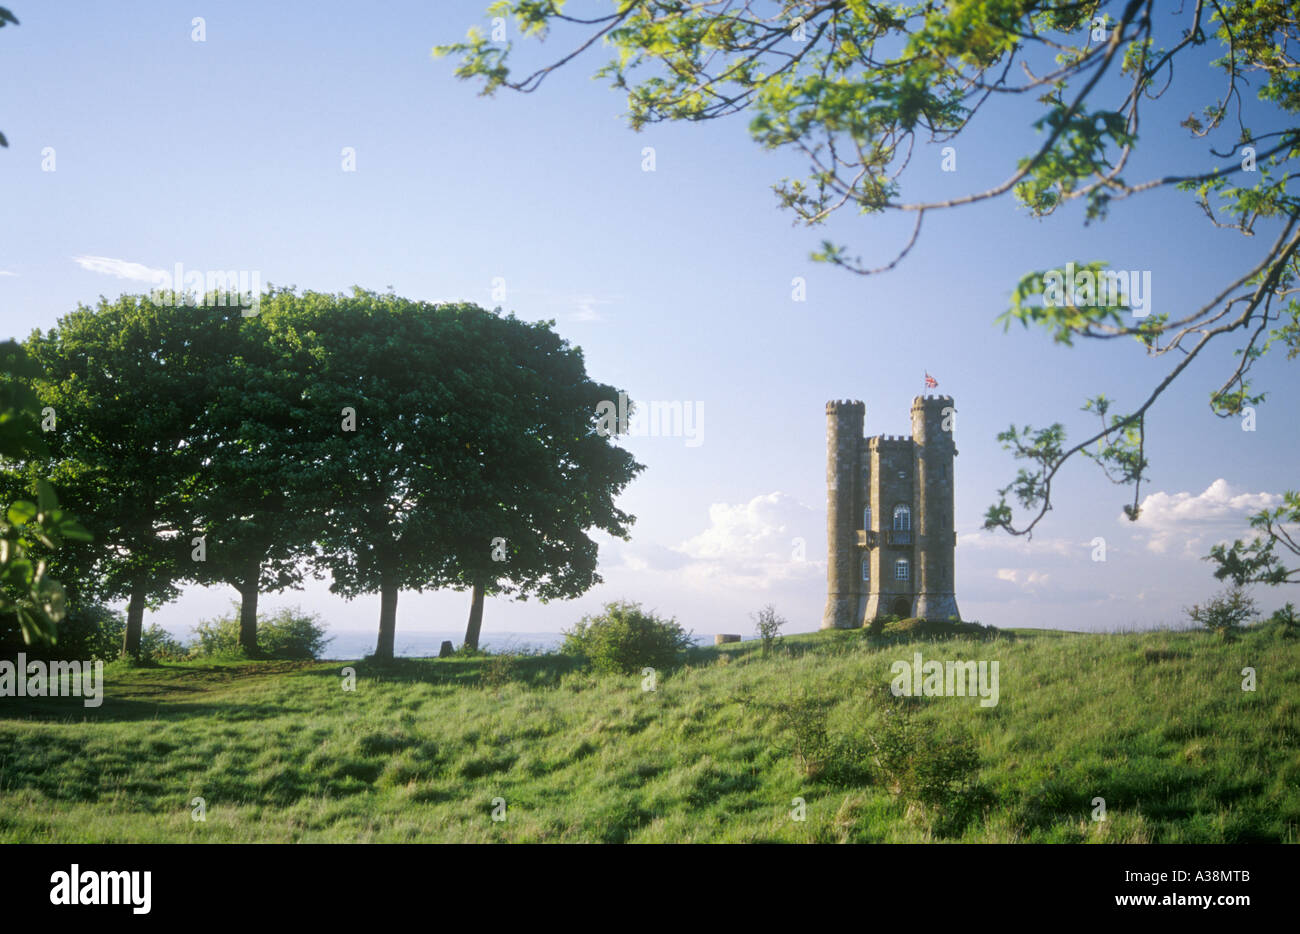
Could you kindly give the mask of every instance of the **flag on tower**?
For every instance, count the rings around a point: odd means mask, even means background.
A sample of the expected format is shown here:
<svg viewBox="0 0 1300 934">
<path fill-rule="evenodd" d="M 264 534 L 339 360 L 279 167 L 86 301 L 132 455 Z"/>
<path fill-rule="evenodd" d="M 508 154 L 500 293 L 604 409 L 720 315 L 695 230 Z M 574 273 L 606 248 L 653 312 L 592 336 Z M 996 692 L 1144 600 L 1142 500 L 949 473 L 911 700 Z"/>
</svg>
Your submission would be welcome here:
<svg viewBox="0 0 1300 934">
<path fill-rule="evenodd" d="M 925 374 L 925 386 L 927 389 L 932 388 L 936 388 L 938 385 L 937 381 L 927 372 Z"/>
</svg>

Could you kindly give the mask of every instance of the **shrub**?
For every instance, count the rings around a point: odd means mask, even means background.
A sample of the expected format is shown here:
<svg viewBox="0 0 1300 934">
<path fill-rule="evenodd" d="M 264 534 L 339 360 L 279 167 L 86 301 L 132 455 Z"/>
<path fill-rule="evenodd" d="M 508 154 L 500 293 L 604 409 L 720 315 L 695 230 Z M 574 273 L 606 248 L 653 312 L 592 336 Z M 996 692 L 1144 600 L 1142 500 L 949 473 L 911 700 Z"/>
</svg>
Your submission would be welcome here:
<svg viewBox="0 0 1300 934">
<path fill-rule="evenodd" d="M 1276 610 L 1270 618 L 1270 622 L 1276 626 L 1280 627 L 1281 633 L 1284 638 L 1295 638 L 1300 635 L 1300 621 L 1295 606 L 1289 602 L 1282 607 Z"/>
<path fill-rule="evenodd" d="M 780 727 L 790 738 L 792 746 L 791 750 L 805 777 L 815 777 L 821 774 L 826 767 L 832 752 L 832 744 L 827 724 L 827 713 L 829 705 L 826 699 L 804 693 L 792 695 L 776 702 L 775 706 Z"/>
<path fill-rule="evenodd" d="M 124 616 L 99 603 L 71 606 L 67 615 L 56 627 L 57 643 L 43 647 L 31 646 L 24 649 L 29 656 L 56 659 L 95 659 L 112 662 L 120 656 L 125 626 Z"/>
<path fill-rule="evenodd" d="M 1233 586 L 1228 588 L 1201 604 L 1194 605 L 1186 610 L 1192 621 L 1205 628 L 1219 635 L 1226 641 L 1233 640 L 1247 621 L 1257 612 L 1255 601 L 1247 595 L 1241 586 Z"/>
<path fill-rule="evenodd" d="M 518 655 L 509 651 L 490 655 L 483 679 L 484 686 L 497 693 L 517 677 L 519 664 Z"/>
<path fill-rule="evenodd" d="M 326 635 L 326 629 L 318 614 L 306 614 L 298 607 L 281 609 L 259 621 L 258 636 L 258 648 L 268 657 L 280 659 L 311 660 L 319 658 L 332 638 Z"/>
<path fill-rule="evenodd" d="M 141 632 L 140 660 L 146 662 L 165 661 L 179 661 L 189 656 L 189 649 L 158 624 L 152 624 Z M 120 651 L 121 639 L 119 635 L 114 656 Z"/>
<path fill-rule="evenodd" d="M 234 656 L 241 655 L 242 651 L 238 645 L 239 627 L 238 611 L 234 614 L 200 621 L 193 630 L 196 638 L 195 648 L 196 654 L 211 657 Z"/>
<path fill-rule="evenodd" d="M 257 638 L 259 653 L 267 658 L 303 660 L 319 658 L 331 638 L 327 637 L 325 628 L 317 614 L 307 614 L 297 607 L 281 609 L 270 615 L 259 618 Z M 239 610 L 236 604 L 229 615 L 199 622 L 195 629 L 197 654 L 214 657 L 238 657 L 244 654 L 239 645 Z"/>
<path fill-rule="evenodd" d="M 643 667 L 670 668 L 680 663 L 685 653 L 693 644 L 692 636 L 672 618 L 664 619 L 643 610 L 638 602 L 616 601 L 605 605 L 603 614 L 585 617 L 564 634 L 563 653 L 583 657 L 595 670 L 628 674 L 638 673 Z"/>
<path fill-rule="evenodd" d="M 25 652 L 29 657 L 50 660 L 91 660 L 114 661 L 120 656 L 126 621 L 121 614 L 104 605 L 91 603 L 72 607 L 56 628 L 56 642 L 51 645 L 15 646 L 16 650 Z M 140 661 L 146 663 L 161 660 L 177 660 L 186 656 L 188 649 L 160 625 L 152 624 L 141 633 Z"/>
<path fill-rule="evenodd" d="M 752 617 L 755 621 L 756 633 L 762 641 L 762 650 L 765 657 L 770 655 L 773 648 L 779 643 L 780 631 L 787 621 L 776 613 L 774 606 L 769 604 Z"/>
<path fill-rule="evenodd" d="M 904 708 L 887 706 L 883 709 L 881 726 L 870 733 L 869 738 L 879 779 L 904 801 L 917 806 L 931 818 L 935 831 L 942 836 L 959 833 L 981 808 L 989 804 L 992 796 L 977 779 L 980 761 L 973 739 L 963 728 L 942 734 L 925 731 Z"/>
</svg>

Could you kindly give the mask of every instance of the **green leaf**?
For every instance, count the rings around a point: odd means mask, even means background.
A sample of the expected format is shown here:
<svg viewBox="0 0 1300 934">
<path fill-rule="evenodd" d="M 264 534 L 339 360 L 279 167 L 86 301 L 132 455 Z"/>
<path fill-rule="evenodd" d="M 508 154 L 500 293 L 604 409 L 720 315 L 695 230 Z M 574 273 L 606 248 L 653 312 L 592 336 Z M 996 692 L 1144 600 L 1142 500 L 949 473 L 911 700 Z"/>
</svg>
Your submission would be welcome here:
<svg viewBox="0 0 1300 934">
<path fill-rule="evenodd" d="M 8 521 L 15 526 L 21 526 L 35 519 L 37 512 L 37 506 L 30 501 L 20 500 L 11 505 L 7 512 Z"/>
<path fill-rule="evenodd" d="M 47 515 L 57 508 L 58 504 L 57 496 L 52 485 L 47 481 L 39 478 L 36 482 L 38 497 L 38 502 L 39 512 Z"/>
</svg>

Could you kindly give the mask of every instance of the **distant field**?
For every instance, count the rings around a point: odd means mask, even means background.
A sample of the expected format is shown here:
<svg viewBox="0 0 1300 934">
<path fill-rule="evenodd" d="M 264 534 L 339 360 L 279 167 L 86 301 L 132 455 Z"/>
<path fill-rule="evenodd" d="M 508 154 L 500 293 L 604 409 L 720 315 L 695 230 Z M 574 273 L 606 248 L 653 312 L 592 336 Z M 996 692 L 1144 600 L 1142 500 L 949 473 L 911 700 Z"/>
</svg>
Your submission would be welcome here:
<svg viewBox="0 0 1300 934">
<path fill-rule="evenodd" d="M 386 672 L 356 662 L 356 691 L 342 690 L 341 663 L 252 662 L 107 668 L 106 702 L 89 710 L 77 699 L 0 699 L 0 839 L 6 842 L 365 841 L 787 841 L 1300 842 L 1300 642 L 1261 627 L 1232 644 L 1201 632 L 1096 635 L 1024 630 L 990 641 L 963 639 L 886 642 L 855 632 L 790 636 L 774 657 L 763 658 L 756 642 L 698 650 L 689 667 L 659 676 L 655 691 L 643 691 L 641 678 L 585 675 L 560 656 L 400 661 Z M 876 737 L 889 703 L 890 664 L 919 651 L 928 659 L 998 660 L 1000 703 L 981 709 L 977 698 L 930 697 L 909 704 L 919 730 L 967 728 L 979 756 L 978 780 L 986 795 L 976 816 L 954 831 L 877 779 L 802 768 L 785 709 L 802 697 L 807 709 L 824 709 L 831 738 Z M 1257 691 L 1242 691 L 1242 668 L 1257 669 Z M 206 799 L 206 821 L 191 820 L 194 797 Z M 806 820 L 791 819 L 794 798 L 806 801 Z M 1092 820 L 1096 797 L 1106 801 L 1106 821 Z M 504 820 L 492 820 L 497 798 L 504 799 Z"/>
</svg>

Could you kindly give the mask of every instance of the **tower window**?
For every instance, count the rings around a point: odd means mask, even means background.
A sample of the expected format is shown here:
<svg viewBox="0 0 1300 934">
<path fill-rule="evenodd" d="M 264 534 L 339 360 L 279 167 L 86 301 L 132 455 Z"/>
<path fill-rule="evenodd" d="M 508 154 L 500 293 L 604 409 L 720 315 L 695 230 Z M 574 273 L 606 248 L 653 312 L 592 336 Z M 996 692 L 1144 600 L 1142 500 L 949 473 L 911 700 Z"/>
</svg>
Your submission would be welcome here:
<svg viewBox="0 0 1300 934">
<path fill-rule="evenodd" d="M 871 530 L 871 508 L 867 506 L 864 510 L 863 528 L 868 531 Z"/>
<path fill-rule="evenodd" d="M 902 581 L 909 580 L 910 572 L 909 561 L 905 558 L 900 558 L 895 561 L 894 570 L 895 568 L 895 580 Z"/>
<path fill-rule="evenodd" d="M 865 582 L 870 581 L 870 572 L 869 559 L 863 558 L 861 563 L 862 575 L 862 580 Z"/>
<path fill-rule="evenodd" d="M 893 513 L 893 529 L 896 531 L 911 531 L 911 514 L 909 506 L 900 504 L 895 507 Z"/>
</svg>

